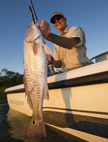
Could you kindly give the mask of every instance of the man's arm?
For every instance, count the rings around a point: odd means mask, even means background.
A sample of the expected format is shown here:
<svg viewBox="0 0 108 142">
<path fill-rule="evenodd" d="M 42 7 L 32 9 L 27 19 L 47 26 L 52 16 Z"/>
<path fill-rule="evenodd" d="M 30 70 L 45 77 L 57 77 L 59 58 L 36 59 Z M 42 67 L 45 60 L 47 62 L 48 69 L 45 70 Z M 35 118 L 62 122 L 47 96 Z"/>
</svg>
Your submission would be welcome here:
<svg viewBox="0 0 108 142">
<path fill-rule="evenodd" d="M 46 39 L 62 47 L 70 49 L 76 45 L 78 42 L 79 44 L 80 38 L 79 37 L 69 38 L 59 36 L 52 33 L 50 33 L 48 37 Z"/>
<path fill-rule="evenodd" d="M 39 27 L 41 31 L 44 38 L 62 47 L 70 49 L 76 45 L 80 40 L 80 38 L 79 37 L 71 38 L 61 37 L 50 32 L 50 27 L 49 23 L 45 22 L 47 21 L 42 21 Z"/>
</svg>

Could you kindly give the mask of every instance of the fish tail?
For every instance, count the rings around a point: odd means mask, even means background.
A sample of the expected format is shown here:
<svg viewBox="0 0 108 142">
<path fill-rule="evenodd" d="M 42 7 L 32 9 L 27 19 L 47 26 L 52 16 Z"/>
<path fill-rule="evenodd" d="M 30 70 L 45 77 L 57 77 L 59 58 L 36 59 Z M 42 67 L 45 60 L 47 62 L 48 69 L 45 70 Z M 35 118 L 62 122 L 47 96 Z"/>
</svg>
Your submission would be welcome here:
<svg viewBox="0 0 108 142">
<path fill-rule="evenodd" d="M 45 127 L 44 122 L 42 118 L 38 121 L 37 122 L 34 118 L 33 120 L 33 117 L 32 117 L 29 124 L 25 134 L 25 139 L 35 138 L 46 139 L 47 137 Z"/>
</svg>

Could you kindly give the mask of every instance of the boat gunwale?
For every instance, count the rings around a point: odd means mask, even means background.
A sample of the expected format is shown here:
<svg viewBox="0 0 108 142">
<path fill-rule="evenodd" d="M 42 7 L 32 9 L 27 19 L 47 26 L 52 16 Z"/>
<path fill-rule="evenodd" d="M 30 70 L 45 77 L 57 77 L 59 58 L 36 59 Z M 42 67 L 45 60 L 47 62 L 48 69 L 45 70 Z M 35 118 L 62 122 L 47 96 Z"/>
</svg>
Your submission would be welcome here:
<svg viewBox="0 0 108 142">
<path fill-rule="evenodd" d="M 101 72 L 97 73 L 84 76 L 74 78 L 70 79 L 63 80 L 54 82 L 48 83 L 48 86 L 49 90 L 54 89 L 64 88 L 73 87 L 81 86 L 90 85 L 104 83 L 108 83 L 108 71 L 103 71 L 105 72 Z M 18 93 L 25 92 L 25 88 L 20 88 L 22 89 L 18 89 L 6 91 L 3 93 L 5 94 Z"/>
</svg>

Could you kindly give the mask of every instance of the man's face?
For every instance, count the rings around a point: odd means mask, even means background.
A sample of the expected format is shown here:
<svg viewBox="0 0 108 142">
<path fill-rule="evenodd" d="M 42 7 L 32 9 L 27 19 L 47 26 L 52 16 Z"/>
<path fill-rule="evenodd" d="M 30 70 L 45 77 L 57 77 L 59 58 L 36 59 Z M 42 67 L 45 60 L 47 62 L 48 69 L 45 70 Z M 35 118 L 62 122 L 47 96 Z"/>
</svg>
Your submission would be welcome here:
<svg viewBox="0 0 108 142">
<path fill-rule="evenodd" d="M 66 22 L 66 18 L 65 17 L 61 17 L 59 20 L 55 20 L 54 27 L 61 32 L 62 31 L 64 31 L 67 26 Z"/>
</svg>

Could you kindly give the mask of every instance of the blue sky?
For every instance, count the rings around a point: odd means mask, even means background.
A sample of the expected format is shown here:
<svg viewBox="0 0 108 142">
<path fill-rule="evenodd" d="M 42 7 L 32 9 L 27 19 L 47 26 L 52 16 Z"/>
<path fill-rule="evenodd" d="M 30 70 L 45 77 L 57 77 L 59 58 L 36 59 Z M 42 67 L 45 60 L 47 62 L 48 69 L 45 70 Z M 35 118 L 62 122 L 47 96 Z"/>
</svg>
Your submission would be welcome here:
<svg viewBox="0 0 108 142">
<path fill-rule="evenodd" d="M 85 31 L 86 37 L 87 55 L 90 59 L 91 58 L 101 53 L 108 51 L 108 0 L 32 0 L 36 11 L 37 15 L 39 21 L 46 20 L 44 21 L 50 22 L 50 18 L 53 12 L 62 12 L 65 16 L 67 19 L 67 23 L 69 27 L 75 26 L 79 26 L 83 28 Z M 18 72 L 23 75 L 23 43 L 26 30 L 28 26 L 32 21 L 31 17 L 29 13 L 28 4 L 30 4 L 30 0 L 0 0 L 0 73 L 3 68 L 5 68 L 11 71 Z M 45 41 L 52 51 L 54 54 L 54 44 L 48 41 Z M 59 35 L 59 32 L 54 28 L 52 24 L 50 24 L 51 28 L 51 32 Z"/>
</svg>

